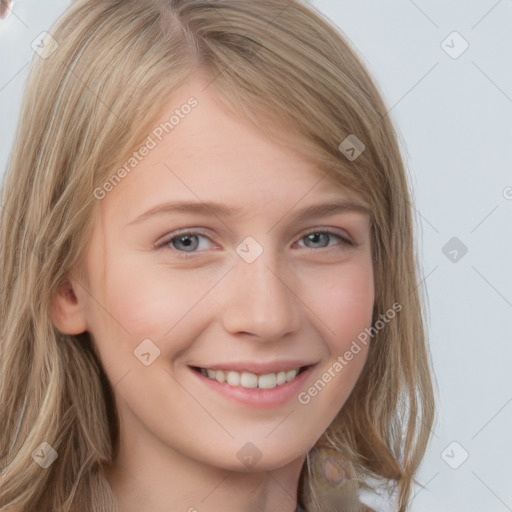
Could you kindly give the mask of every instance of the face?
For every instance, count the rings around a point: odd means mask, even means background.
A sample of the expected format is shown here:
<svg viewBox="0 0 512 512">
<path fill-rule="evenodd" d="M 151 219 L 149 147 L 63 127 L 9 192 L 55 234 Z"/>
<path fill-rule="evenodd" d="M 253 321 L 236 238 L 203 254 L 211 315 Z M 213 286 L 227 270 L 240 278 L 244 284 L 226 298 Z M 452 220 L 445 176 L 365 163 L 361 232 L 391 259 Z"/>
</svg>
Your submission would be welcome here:
<svg viewBox="0 0 512 512">
<path fill-rule="evenodd" d="M 220 106 L 213 85 L 203 91 L 203 84 L 192 80 L 164 107 L 161 122 L 168 121 L 174 111 L 194 95 L 198 103 L 161 139 L 152 133 L 156 146 L 100 200 L 100 211 L 84 260 L 85 280 L 74 287 L 86 325 L 114 391 L 124 434 L 134 439 L 149 439 L 163 450 L 216 467 L 239 471 L 276 468 L 303 458 L 343 406 L 365 363 L 367 347 L 362 345 L 347 358 L 358 335 L 371 324 L 374 295 L 369 216 L 357 197 L 333 183 L 308 161 L 229 114 Z"/>
</svg>

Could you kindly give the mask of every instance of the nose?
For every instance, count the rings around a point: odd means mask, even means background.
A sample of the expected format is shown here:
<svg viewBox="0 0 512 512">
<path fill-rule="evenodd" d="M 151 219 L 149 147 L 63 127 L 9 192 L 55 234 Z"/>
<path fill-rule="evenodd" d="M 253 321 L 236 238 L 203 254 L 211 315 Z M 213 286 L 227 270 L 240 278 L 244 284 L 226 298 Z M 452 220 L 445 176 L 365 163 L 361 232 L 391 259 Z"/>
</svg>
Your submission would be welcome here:
<svg viewBox="0 0 512 512">
<path fill-rule="evenodd" d="M 294 290 L 293 273 L 284 271 L 284 263 L 280 259 L 279 254 L 266 249 L 254 262 L 248 263 L 240 257 L 235 258 L 235 267 L 230 273 L 224 291 L 225 297 L 222 314 L 224 327 L 229 333 L 251 335 L 261 341 L 277 341 L 287 334 L 298 331 L 301 316 L 300 311 L 302 303 Z"/>
</svg>

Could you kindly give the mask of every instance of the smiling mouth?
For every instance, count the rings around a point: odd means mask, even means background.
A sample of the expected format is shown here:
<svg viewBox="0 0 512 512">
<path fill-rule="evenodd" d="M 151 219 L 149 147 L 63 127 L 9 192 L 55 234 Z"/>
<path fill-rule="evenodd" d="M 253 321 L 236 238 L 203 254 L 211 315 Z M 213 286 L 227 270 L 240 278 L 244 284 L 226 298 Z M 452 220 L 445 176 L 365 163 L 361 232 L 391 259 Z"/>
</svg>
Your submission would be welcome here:
<svg viewBox="0 0 512 512">
<path fill-rule="evenodd" d="M 235 387 L 240 387 L 248 389 L 272 389 L 286 384 L 292 381 L 301 373 L 309 367 L 306 366 L 286 371 L 281 371 L 259 375 L 249 372 L 240 372 L 229 370 L 216 370 L 205 368 L 193 367 L 193 369 L 209 379 Z"/>
</svg>

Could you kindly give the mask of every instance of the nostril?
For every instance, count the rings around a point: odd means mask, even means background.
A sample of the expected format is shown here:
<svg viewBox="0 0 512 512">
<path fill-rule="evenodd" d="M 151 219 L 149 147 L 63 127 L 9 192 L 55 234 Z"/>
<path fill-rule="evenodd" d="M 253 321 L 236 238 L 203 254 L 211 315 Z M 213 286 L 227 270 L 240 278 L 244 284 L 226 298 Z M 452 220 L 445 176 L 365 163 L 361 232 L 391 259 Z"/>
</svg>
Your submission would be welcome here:
<svg viewBox="0 0 512 512">
<path fill-rule="evenodd" d="M 0 0 L 0 19 L 5 19 L 9 13 L 11 9 L 11 0 Z"/>
</svg>

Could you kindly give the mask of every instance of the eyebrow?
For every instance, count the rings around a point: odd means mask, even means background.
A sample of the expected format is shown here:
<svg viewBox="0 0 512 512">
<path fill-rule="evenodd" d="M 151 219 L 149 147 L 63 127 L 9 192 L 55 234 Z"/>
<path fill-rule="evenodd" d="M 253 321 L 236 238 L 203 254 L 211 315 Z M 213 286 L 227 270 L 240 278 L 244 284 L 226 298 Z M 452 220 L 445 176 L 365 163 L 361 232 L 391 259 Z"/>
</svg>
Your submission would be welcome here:
<svg viewBox="0 0 512 512">
<path fill-rule="evenodd" d="M 217 216 L 224 216 L 230 218 L 241 215 L 247 210 L 242 207 L 229 206 L 225 204 L 206 201 L 200 202 L 168 202 L 157 205 L 143 213 L 127 224 L 128 226 L 140 223 L 158 215 L 186 213 L 205 214 L 213 214 Z M 294 218 L 299 221 L 310 218 L 347 212 L 356 212 L 364 214 L 369 214 L 371 209 L 360 203 L 339 199 L 312 205 L 299 210 L 295 213 Z M 292 213 L 293 209 L 285 215 L 286 216 Z"/>
</svg>

